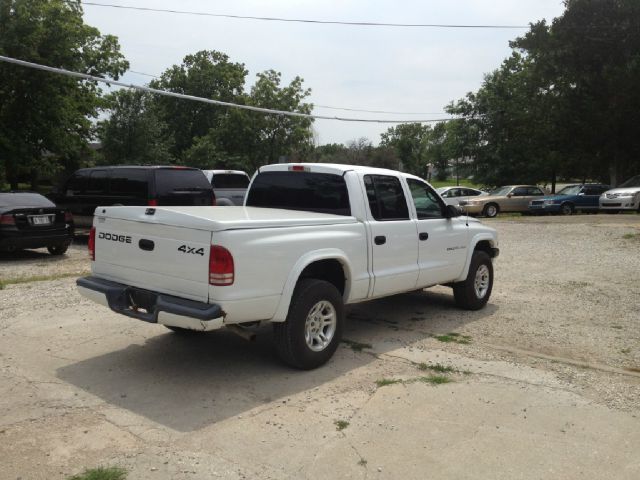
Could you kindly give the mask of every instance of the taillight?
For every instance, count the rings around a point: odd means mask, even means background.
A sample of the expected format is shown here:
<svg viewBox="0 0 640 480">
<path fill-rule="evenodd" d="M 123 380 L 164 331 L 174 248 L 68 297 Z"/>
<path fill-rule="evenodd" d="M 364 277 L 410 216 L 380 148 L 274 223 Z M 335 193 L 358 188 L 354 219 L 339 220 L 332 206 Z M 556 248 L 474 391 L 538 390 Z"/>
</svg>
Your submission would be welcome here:
<svg viewBox="0 0 640 480">
<path fill-rule="evenodd" d="M 95 227 L 91 227 L 89 236 L 88 245 L 89 254 L 91 261 L 95 261 L 95 234 L 96 232 Z"/>
<path fill-rule="evenodd" d="M 1 215 L 0 218 L 0 225 L 15 225 L 15 220 L 14 216 L 10 214 L 5 214 L 7 215 Z"/>
<path fill-rule="evenodd" d="M 158 202 L 157 199 L 149 199 L 148 202 L 148 206 L 154 206 L 152 207 L 158 206 Z"/>
<path fill-rule="evenodd" d="M 71 212 L 65 212 L 64 214 L 64 218 L 65 222 L 72 222 L 73 220 L 73 216 Z"/>
<path fill-rule="evenodd" d="M 209 285 L 224 286 L 232 285 L 234 282 L 234 262 L 231 253 L 226 248 L 219 246 L 213 245 L 210 247 L 209 270 Z"/>
</svg>

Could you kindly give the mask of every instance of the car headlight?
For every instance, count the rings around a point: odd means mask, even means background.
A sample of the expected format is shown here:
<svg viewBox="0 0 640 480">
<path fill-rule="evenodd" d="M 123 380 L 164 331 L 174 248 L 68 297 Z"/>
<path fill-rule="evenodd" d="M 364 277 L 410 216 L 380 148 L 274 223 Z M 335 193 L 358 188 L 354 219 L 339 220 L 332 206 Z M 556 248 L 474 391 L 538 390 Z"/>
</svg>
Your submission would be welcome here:
<svg viewBox="0 0 640 480">
<path fill-rule="evenodd" d="M 546 205 L 551 205 L 559 203 L 559 201 L 557 200 L 545 200 L 544 203 Z"/>
<path fill-rule="evenodd" d="M 627 192 L 625 193 L 621 193 L 620 192 L 619 197 L 624 198 L 628 198 L 633 197 L 637 194 L 634 192 Z"/>
</svg>

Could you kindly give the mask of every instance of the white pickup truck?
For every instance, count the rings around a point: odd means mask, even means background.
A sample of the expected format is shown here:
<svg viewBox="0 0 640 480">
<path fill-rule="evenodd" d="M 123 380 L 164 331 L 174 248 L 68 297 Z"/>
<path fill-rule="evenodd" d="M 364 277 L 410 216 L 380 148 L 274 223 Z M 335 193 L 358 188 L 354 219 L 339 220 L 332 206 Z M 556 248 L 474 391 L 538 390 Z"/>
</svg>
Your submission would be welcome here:
<svg viewBox="0 0 640 480">
<path fill-rule="evenodd" d="M 493 283 L 492 259 L 499 254 L 496 231 L 471 218 L 461 216 L 455 207 L 447 207 L 431 186 L 418 177 L 390 170 L 356 166 L 325 164 L 284 164 L 261 167 L 254 175 L 243 207 L 97 207 L 89 241 L 92 275 L 76 281 L 81 294 L 126 316 L 163 325 L 178 332 L 215 330 L 227 326 L 240 333 L 248 327 L 273 322 L 276 351 L 285 362 L 297 368 L 310 369 L 322 365 L 333 355 L 340 341 L 344 323 L 344 305 L 442 284 L 452 286 L 456 304 L 465 309 L 480 309 L 488 302 Z"/>
</svg>

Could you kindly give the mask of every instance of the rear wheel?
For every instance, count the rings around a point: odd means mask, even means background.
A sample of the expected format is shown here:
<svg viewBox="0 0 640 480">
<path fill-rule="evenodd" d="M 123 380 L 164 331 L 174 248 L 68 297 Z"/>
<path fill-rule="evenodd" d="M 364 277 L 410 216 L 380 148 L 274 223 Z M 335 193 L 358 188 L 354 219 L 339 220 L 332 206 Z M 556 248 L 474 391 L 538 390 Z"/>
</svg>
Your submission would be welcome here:
<svg viewBox="0 0 640 480">
<path fill-rule="evenodd" d="M 299 282 L 294 291 L 286 321 L 281 323 L 274 323 L 274 340 L 277 353 L 284 362 L 296 368 L 307 370 L 321 366 L 329 360 L 336 351 L 342 336 L 344 312 L 342 297 L 334 285 L 326 281 L 314 279 L 304 279 Z"/>
<path fill-rule="evenodd" d="M 69 246 L 68 244 L 63 244 L 65 245 L 53 245 L 47 246 L 47 249 L 51 255 L 53 255 L 57 256 L 62 255 L 67 251 Z"/>
<path fill-rule="evenodd" d="M 560 208 L 560 211 L 562 215 L 570 215 L 574 213 L 574 211 L 573 206 L 569 203 L 563 203 Z"/>
<path fill-rule="evenodd" d="M 490 203 L 485 206 L 483 210 L 483 216 L 490 218 L 496 217 L 499 212 L 499 208 L 497 204 L 493 203 Z"/>
<path fill-rule="evenodd" d="M 456 304 L 461 308 L 469 310 L 478 310 L 485 306 L 488 301 L 492 291 L 493 281 L 493 267 L 491 259 L 487 253 L 483 251 L 477 250 L 473 254 L 467 278 L 463 282 L 455 283 L 453 287 L 454 296 Z"/>
</svg>

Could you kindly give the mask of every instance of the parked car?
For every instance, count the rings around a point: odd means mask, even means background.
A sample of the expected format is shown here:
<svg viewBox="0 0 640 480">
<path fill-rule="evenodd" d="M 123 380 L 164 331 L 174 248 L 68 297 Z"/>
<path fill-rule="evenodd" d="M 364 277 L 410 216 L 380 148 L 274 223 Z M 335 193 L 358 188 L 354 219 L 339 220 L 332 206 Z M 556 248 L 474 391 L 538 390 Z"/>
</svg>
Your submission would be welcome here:
<svg viewBox="0 0 640 480">
<path fill-rule="evenodd" d="M 532 200 L 529 204 L 529 211 L 532 213 L 549 213 L 569 215 L 577 211 L 597 212 L 599 208 L 599 199 L 601 194 L 610 188 L 608 185 L 596 184 L 580 184 L 566 186 L 554 195 L 544 197 L 540 199 Z"/>
<path fill-rule="evenodd" d="M 67 211 L 56 207 L 51 201 L 38 193 L 26 192 L 2 192 L 0 196 L 0 251 L 9 252 L 24 249 L 47 248 L 52 255 L 61 255 L 66 252 L 73 238 L 73 223 L 71 214 Z"/>
<path fill-rule="evenodd" d="M 512 185 L 501 187 L 489 193 L 489 195 L 475 198 L 467 201 L 461 202 L 460 205 L 466 213 L 473 215 L 480 214 L 486 217 L 494 217 L 501 212 L 528 212 L 529 202 L 538 198 L 544 197 L 545 193 L 541 188 L 533 185 Z"/>
<path fill-rule="evenodd" d="M 635 210 L 640 212 L 640 175 L 636 175 L 625 182 L 618 187 L 604 192 L 600 197 L 599 204 L 601 211 L 616 213 L 622 210 Z"/>
<path fill-rule="evenodd" d="M 244 202 L 245 195 L 250 182 L 250 178 L 246 172 L 238 170 L 202 170 L 213 187 L 216 198 L 216 205 L 221 206 L 242 205 Z"/>
<path fill-rule="evenodd" d="M 394 171 L 360 166 L 317 164 L 281 164 L 262 167 L 253 178 L 243 207 L 212 208 L 186 207 L 146 209 L 140 207 L 100 208 L 88 244 L 92 259 L 92 274 L 77 281 L 79 291 L 86 297 L 130 318 L 165 325 L 176 332 L 216 330 L 225 327 L 246 336 L 251 325 L 273 323 L 275 350 L 286 363 L 303 370 L 317 367 L 329 360 L 338 347 L 344 326 L 344 305 L 442 284 L 452 287 L 455 300 L 459 307 L 476 311 L 485 306 L 491 294 L 493 282 L 493 260 L 499 254 L 496 231 L 474 219 L 462 218 L 456 207 L 446 205 L 432 188 L 419 177 Z"/>
<path fill-rule="evenodd" d="M 91 228 L 94 211 L 99 206 L 124 206 L 128 205 L 147 206 L 182 206 L 215 205 L 215 196 L 211 185 L 201 170 L 193 168 L 170 166 L 108 166 L 81 169 L 75 172 L 59 190 L 49 196 L 56 204 L 72 213 L 76 227 Z"/>
<path fill-rule="evenodd" d="M 468 187 L 449 186 L 447 187 L 441 187 L 436 189 L 447 205 L 458 206 L 461 201 L 466 201 L 475 197 L 488 195 L 488 192 Z"/>
</svg>

